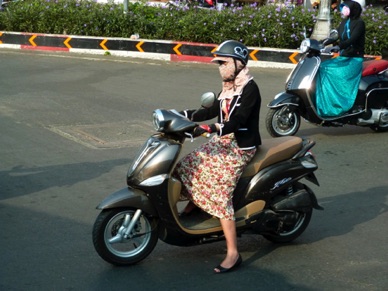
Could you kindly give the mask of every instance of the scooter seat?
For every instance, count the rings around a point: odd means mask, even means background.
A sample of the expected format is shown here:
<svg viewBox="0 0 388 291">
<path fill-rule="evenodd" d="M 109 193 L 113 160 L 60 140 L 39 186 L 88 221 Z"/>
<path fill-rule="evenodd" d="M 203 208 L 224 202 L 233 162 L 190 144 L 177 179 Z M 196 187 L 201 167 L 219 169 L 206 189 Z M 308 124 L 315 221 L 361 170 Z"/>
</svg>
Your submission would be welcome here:
<svg viewBox="0 0 388 291">
<path fill-rule="evenodd" d="M 299 151 L 302 147 L 303 142 L 301 138 L 293 136 L 288 136 L 284 137 L 281 137 L 269 139 L 264 139 L 261 146 L 257 150 L 255 155 L 250 162 L 246 167 L 241 177 L 248 177 L 253 176 L 257 173 L 262 169 L 272 164 L 283 161 L 289 159 Z"/>
<path fill-rule="evenodd" d="M 384 59 L 380 60 L 374 60 L 366 61 L 363 63 L 363 67 L 362 76 L 363 77 L 371 75 L 376 74 L 387 69 L 388 69 L 388 60 L 382 60 Z"/>
</svg>

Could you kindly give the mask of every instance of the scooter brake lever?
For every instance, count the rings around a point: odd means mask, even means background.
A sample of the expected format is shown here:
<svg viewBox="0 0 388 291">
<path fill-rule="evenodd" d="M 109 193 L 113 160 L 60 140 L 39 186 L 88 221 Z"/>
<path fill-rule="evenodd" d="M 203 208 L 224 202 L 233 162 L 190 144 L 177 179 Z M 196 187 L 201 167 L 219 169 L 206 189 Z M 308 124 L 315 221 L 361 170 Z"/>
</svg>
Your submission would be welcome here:
<svg viewBox="0 0 388 291">
<path fill-rule="evenodd" d="M 195 141 L 194 140 L 194 138 L 192 134 L 185 132 L 184 134 L 188 137 L 189 137 L 191 142 Z"/>
</svg>

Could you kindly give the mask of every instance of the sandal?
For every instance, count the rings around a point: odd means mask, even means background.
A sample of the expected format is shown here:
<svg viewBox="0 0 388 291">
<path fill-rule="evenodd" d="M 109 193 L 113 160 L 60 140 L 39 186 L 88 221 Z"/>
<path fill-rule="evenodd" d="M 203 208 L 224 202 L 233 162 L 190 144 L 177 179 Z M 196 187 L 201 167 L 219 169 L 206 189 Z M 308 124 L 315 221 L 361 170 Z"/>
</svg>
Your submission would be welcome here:
<svg viewBox="0 0 388 291">
<path fill-rule="evenodd" d="M 225 268 L 220 265 L 214 268 L 214 272 L 215 274 L 224 273 L 232 271 L 236 269 L 240 266 L 242 262 L 242 258 L 240 254 L 236 262 L 233 266 L 229 268 Z"/>
</svg>

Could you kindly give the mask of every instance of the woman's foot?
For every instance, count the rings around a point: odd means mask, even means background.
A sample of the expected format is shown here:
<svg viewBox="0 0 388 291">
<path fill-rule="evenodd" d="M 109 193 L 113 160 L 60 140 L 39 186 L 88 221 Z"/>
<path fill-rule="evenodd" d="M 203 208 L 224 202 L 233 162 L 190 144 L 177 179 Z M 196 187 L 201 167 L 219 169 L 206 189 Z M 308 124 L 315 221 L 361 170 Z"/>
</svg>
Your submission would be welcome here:
<svg viewBox="0 0 388 291">
<path fill-rule="evenodd" d="M 242 258 L 240 254 L 238 254 L 237 260 L 232 264 L 228 267 L 226 267 L 227 263 L 227 257 L 222 264 L 224 263 L 226 265 L 224 265 L 225 267 L 224 268 L 221 264 L 214 268 L 214 273 L 216 273 L 216 274 L 229 272 L 236 269 L 240 266 L 242 262 Z"/>
<path fill-rule="evenodd" d="M 199 209 L 194 203 L 190 201 L 186 206 L 184 209 L 180 214 L 180 216 L 187 216 L 193 213 L 200 211 L 200 207 Z"/>
</svg>

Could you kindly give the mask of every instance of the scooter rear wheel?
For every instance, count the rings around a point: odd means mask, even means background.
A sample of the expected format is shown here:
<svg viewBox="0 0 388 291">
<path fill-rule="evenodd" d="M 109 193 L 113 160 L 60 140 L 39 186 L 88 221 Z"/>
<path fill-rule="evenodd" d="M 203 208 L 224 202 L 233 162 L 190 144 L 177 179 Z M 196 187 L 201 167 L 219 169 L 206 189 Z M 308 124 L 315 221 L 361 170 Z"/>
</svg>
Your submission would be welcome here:
<svg viewBox="0 0 388 291">
<path fill-rule="evenodd" d="M 298 130 L 300 126 L 300 116 L 298 111 L 292 106 L 285 106 L 273 109 L 269 109 L 266 118 L 266 127 L 269 133 L 272 137 L 291 136 L 295 135 Z"/>
<path fill-rule="evenodd" d="M 293 241 L 303 233 L 309 224 L 312 216 L 312 209 L 308 210 L 310 211 L 304 212 L 297 212 L 298 217 L 295 223 L 292 228 L 283 229 L 277 234 L 269 234 L 263 235 L 266 239 L 275 243 L 285 243 Z"/>
<path fill-rule="evenodd" d="M 143 212 L 137 220 L 131 232 L 125 237 L 124 233 L 128 225 L 124 226 L 124 221 L 131 222 L 134 218 L 136 209 L 117 209 L 103 210 L 98 216 L 93 227 L 93 240 L 94 246 L 98 254 L 106 261 L 114 265 L 129 265 L 137 263 L 146 258 L 152 252 L 156 245 L 158 240 L 157 219 L 148 216 Z"/>
</svg>

